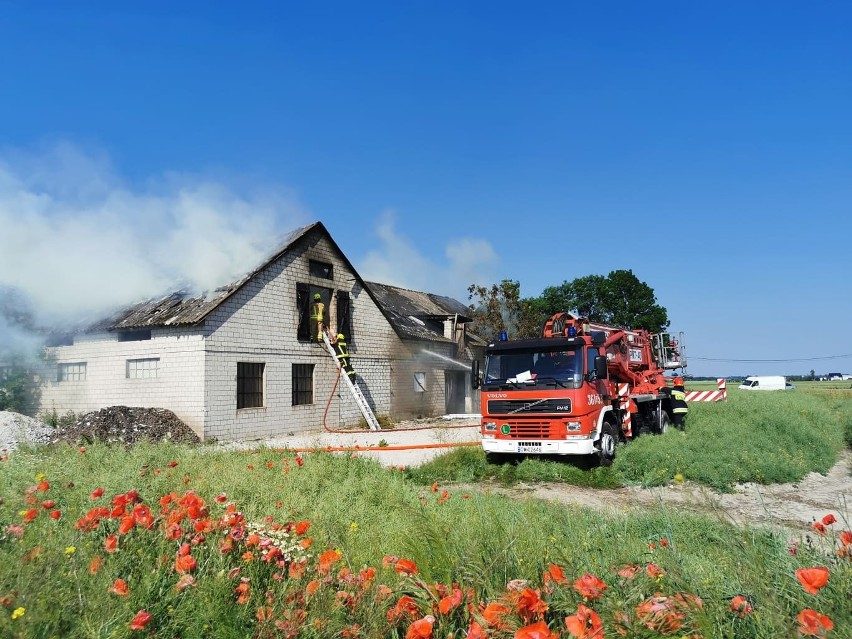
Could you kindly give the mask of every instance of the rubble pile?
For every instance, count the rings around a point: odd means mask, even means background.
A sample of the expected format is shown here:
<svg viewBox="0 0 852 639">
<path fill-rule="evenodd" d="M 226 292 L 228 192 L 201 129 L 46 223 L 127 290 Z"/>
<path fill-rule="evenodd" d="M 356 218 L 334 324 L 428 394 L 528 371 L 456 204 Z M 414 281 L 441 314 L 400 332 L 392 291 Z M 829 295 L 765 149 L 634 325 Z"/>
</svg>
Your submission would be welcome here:
<svg viewBox="0 0 852 639">
<path fill-rule="evenodd" d="M 13 412 L 0 411 L 0 455 L 8 451 L 14 450 L 20 445 L 34 446 L 47 443 L 53 433 L 53 429 L 46 424 L 37 419 Z"/>
<path fill-rule="evenodd" d="M 82 442 L 91 443 L 98 441 L 111 444 L 130 445 L 144 439 L 154 442 L 169 441 L 176 443 L 197 443 L 201 441 L 193 431 L 172 412 L 166 409 L 118 406 L 113 406 L 82 415 L 75 423 L 63 428 L 59 428 L 51 439 L 52 443 L 61 442 L 78 443 Z"/>
</svg>

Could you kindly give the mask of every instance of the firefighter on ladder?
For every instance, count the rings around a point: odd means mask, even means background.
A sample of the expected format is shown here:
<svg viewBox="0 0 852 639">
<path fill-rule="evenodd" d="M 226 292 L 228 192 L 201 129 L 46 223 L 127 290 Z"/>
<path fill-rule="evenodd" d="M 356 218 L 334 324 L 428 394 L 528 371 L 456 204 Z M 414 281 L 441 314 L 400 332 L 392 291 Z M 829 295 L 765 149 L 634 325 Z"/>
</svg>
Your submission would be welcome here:
<svg viewBox="0 0 852 639">
<path fill-rule="evenodd" d="M 319 293 L 313 295 L 313 303 L 311 307 L 311 319 L 314 323 L 316 328 L 316 338 L 318 342 L 322 342 L 324 323 L 324 316 L 325 306 Z"/>
<path fill-rule="evenodd" d="M 682 431 L 685 429 L 685 420 L 689 410 L 686 400 L 686 396 L 683 378 L 679 376 L 674 378 L 672 388 L 665 387 L 661 390 L 669 396 L 671 404 L 673 421 L 675 426 Z"/>
<path fill-rule="evenodd" d="M 340 368 L 344 370 L 349 377 L 350 380 L 354 381 L 356 374 L 351 364 L 347 345 L 345 340 L 345 336 L 341 333 L 338 334 L 334 344 L 337 353 L 336 357 Z"/>
</svg>

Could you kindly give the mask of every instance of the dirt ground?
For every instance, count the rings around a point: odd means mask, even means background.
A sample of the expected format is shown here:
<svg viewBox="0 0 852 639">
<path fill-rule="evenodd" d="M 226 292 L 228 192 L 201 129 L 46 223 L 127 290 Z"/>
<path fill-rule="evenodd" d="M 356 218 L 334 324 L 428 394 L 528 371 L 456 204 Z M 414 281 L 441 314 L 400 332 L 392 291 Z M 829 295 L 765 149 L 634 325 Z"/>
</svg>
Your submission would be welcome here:
<svg viewBox="0 0 852 639">
<path fill-rule="evenodd" d="M 762 485 L 750 483 L 736 486 L 733 493 L 718 493 L 708 488 L 687 482 L 677 485 L 655 488 L 626 487 L 613 490 L 592 489 L 560 484 L 521 485 L 510 488 L 491 486 L 490 490 L 515 496 L 529 496 L 565 504 L 572 504 L 613 512 L 659 505 L 679 510 L 708 515 L 731 523 L 780 527 L 792 535 L 812 530 L 811 523 L 832 512 L 847 530 L 852 526 L 852 453 L 844 450 L 838 462 L 826 476 L 813 472 L 797 483 Z"/>
</svg>

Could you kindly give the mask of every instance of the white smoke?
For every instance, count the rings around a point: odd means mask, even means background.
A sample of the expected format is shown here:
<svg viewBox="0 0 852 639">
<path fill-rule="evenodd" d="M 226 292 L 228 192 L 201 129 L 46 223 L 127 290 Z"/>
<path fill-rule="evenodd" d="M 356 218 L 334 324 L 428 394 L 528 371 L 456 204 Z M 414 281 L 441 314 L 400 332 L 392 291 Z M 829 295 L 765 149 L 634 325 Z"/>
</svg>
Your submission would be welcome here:
<svg viewBox="0 0 852 639">
<path fill-rule="evenodd" d="M 151 180 L 144 189 L 130 186 L 115 173 L 107 157 L 67 144 L 59 144 L 44 152 L 0 151 L 0 284 L 24 293 L 40 325 L 91 318 L 117 307 L 183 288 L 199 292 L 229 283 L 256 267 L 280 239 L 283 233 L 310 221 L 308 214 L 291 193 L 277 189 L 238 192 L 220 183 L 193 176 L 171 174 Z"/>
<path fill-rule="evenodd" d="M 476 238 L 458 238 L 448 242 L 445 248 L 445 261 L 439 263 L 425 256 L 412 241 L 397 232 L 395 225 L 395 214 L 391 211 L 385 211 L 379 220 L 376 231 L 381 243 L 380 248 L 369 252 L 357 266 L 359 273 L 365 280 L 378 282 L 415 290 L 446 295 L 466 303 L 468 299 L 467 287 L 473 284 L 489 284 L 496 281 L 494 273 L 499 261 L 498 256 L 488 241 Z"/>
</svg>

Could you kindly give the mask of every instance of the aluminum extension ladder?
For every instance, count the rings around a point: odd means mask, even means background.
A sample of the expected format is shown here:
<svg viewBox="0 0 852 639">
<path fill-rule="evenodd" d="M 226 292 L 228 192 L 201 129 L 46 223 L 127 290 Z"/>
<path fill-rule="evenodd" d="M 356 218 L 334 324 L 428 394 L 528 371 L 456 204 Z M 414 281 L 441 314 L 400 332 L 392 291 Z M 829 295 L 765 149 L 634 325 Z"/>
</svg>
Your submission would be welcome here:
<svg viewBox="0 0 852 639">
<path fill-rule="evenodd" d="M 349 389 L 359 408 L 361 413 L 372 431 L 382 430 L 373 412 L 361 391 L 342 367 L 337 357 L 338 354 L 331 343 L 327 334 L 324 330 L 322 333 L 324 343 L 327 349 L 340 371 L 340 375 Z"/>
</svg>

